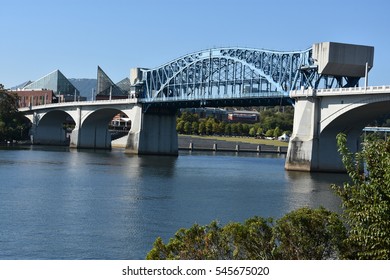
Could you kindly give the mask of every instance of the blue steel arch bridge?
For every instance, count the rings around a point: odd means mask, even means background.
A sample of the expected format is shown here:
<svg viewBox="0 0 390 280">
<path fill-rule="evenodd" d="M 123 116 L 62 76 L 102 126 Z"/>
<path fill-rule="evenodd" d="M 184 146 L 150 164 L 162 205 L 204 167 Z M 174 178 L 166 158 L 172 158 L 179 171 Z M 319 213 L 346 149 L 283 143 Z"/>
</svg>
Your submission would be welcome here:
<svg viewBox="0 0 390 280">
<path fill-rule="evenodd" d="M 368 122 L 388 112 L 390 102 L 389 87 L 367 87 L 367 79 L 364 87 L 359 87 L 360 77 L 367 77 L 368 70 L 373 66 L 374 47 L 328 42 L 322 42 L 304 51 L 288 52 L 281 52 L 243 48 L 217 48 L 193 53 L 174 60 L 154 69 L 131 69 L 129 93 L 127 89 L 127 80 L 121 85 L 114 86 L 112 81 L 101 73 L 100 77 L 107 80 L 99 82 L 101 90 L 110 96 L 109 100 L 59 103 L 24 108 L 20 108 L 32 122 L 31 136 L 33 144 L 60 144 L 69 143 L 70 147 L 79 148 L 99 148 L 106 149 L 111 147 L 111 136 L 107 125 L 118 112 L 126 115 L 131 123 L 131 128 L 127 135 L 121 138 L 121 144 L 129 153 L 178 155 L 178 144 L 176 126 L 176 113 L 179 108 L 204 106 L 215 107 L 238 106 L 261 106 L 284 105 L 295 99 L 294 126 L 290 140 L 285 169 L 312 171 L 339 171 L 343 167 L 337 151 L 335 138 L 337 133 L 344 131 L 348 133 L 349 148 L 353 152 L 358 151 L 361 131 Z M 69 137 L 64 133 L 64 123 L 69 117 L 74 121 L 75 126 Z"/>
<path fill-rule="evenodd" d="M 143 103 L 146 109 L 150 107 L 172 107 L 177 108 L 206 106 L 210 107 L 227 106 L 268 106 L 293 104 L 289 96 L 289 91 L 305 88 L 333 88 L 352 87 L 358 85 L 360 77 L 340 75 L 340 76 L 320 74 L 313 55 L 313 47 L 300 51 L 283 52 L 248 48 L 215 48 L 189 54 L 176 59 L 154 69 L 138 69 L 137 80 L 132 90 L 140 97 L 139 101 Z"/>
</svg>

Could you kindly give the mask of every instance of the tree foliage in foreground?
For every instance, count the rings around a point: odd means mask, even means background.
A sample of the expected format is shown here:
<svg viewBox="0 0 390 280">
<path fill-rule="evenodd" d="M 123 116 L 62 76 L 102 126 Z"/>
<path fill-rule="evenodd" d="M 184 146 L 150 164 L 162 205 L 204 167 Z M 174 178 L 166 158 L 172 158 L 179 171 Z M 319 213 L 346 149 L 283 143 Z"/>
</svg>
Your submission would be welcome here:
<svg viewBox="0 0 390 280">
<path fill-rule="evenodd" d="M 346 230 L 342 222 L 337 214 L 321 207 L 320 209 L 301 208 L 287 214 L 277 221 L 274 230 L 274 237 L 278 245 L 275 250 L 275 255 L 277 259 L 301 260 L 303 259 L 316 260 L 341 258 L 345 250 L 344 245 L 344 241 L 346 237 Z"/>
<path fill-rule="evenodd" d="M 29 123 L 25 117 L 18 111 L 18 98 L 16 94 L 10 93 L 4 89 L 3 85 L 0 84 L 0 142 L 4 141 L 19 140 L 26 139 L 28 135 L 28 129 Z"/>
<path fill-rule="evenodd" d="M 302 208 L 291 212 L 274 223 L 271 218 L 267 219 L 256 217 L 249 219 L 243 223 L 230 223 L 222 227 L 215 221 L 206 226 L 194 225 L 188 229 L 180 229 L 166 245 L 161 238 L 157 238 L 152 249 L 147 255 L 147 259 L 160 260 L 164 259 L 201 260 L 249 260 L 294 259 L 324 259 L 337 258 L 340 254 L 345 234 L 345 229 L 341 221 L 336 214 L 322 208 L 316 209 Z"/>
<path fill-rule="evenodd" d="M 351 179 L 351 183 L 346 183 L 342 186 L 331 185 L 342 199 L 345 219 L 349 230 L 349 234 L 346 241 L 351 252 L 345 257 L 355 259 L 390 259 L 390 141 L 386 141 L 378 140 L 365 143 L 361 152 L 354 154 L 349 152 L 346 144 L 347 140 L 345 134 L 338 134 L 337 140 L 343 163 Z"/>
<path fill-rule="evenodd" d="M 303 208 L 290 212 L 274 223 L 272 219 L 265 219 L 257 217 L 247 220 L 244 224 L 236 223 L 230 223 L 222 227 L 215 222 L 207 226 L 195 225 L 188 229 L 180 229 L 166 245 L 159 237 L 155 242 L 153 247 L 147 256 L 148 259 L 344 259 L 390 259 L 390 141 L 379 140 L 367 142 L 363 145 L 362 151 L 354 154 L 349 152 L 346 144 L 347 140 L 345 134 L 338 134 L 337 141 L 343 163 L 351 180 L 342 186 L 332 185 L 337 194 L 341 197 L 344 211 L 342 221 L 337 214 L 322 208 L 317 209 Z"/>
</svg>

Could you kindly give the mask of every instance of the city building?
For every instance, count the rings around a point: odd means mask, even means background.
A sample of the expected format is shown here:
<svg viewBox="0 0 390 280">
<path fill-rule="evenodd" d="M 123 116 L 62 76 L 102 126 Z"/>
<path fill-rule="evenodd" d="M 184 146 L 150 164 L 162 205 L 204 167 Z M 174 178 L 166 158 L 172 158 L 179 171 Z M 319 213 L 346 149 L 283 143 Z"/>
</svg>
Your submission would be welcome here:
<svg viewBox="0 0 390 280">
<path fill-rule="evenodd" d="M 228 121 L 233 122 L 251 123 L 255 123 L 259 121 L 260 119 L 260 113 L 256 111 L 241 111 L 237 110 L 235 111 L 231 111 L 229 112 L 227 117 Z"/>
<path fill-rule="evenodd" d="M 193 114 L 197 114 L 201 118 L 206 118 L 211 117 L 216 119 L 216 120 L 228 122 L 254 123 L 258 122 L 260 119 L 260 113 L 256 111 L 235 110 L 229 109 L 231 110 L 220 108 L 203 107 L 201 108 L 191 108 L 181 109 L 182 112 L 188 112 Z"/>
<path fill-rule="evenodd" d="M 53 91 L 51 90 L 27 90 L 21 89 L 23 90 L 10 91 L 17 94 L 19 98 L 18 105 L 19 108 L 34 106 L 49 104 L 58 102 L 58 98 L 55 96 Z"/>
<path fill-rule="evenodd" d="M 48 104 L 55 102 L 61 102 L 82 101 L 87 99 L 81 96 L 79 90 L 58 70 L 56 70 L 35 81 L 29 81 L 22 84 L 11 89 L 11 91 L 16 93 L 20 97 L 19 106 L 24 107 Z"/>
</svg>

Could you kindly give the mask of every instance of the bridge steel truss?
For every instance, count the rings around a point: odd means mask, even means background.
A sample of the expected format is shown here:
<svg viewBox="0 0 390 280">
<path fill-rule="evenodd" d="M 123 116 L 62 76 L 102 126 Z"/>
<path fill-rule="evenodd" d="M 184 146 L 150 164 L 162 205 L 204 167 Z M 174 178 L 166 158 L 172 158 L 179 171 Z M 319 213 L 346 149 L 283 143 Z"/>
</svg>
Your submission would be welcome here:
<svg viewBox="0 0 390 280">
<path fill-rule="evenodd" d="M 154 69 L 141 69 L 143 89 L 142 102 L 151 104 L 160 103 L 160 104 L 173 102 L 183 108 L 186 104 L 190 107 L 195 104 L 208 105 L 218 102 L 237 104 L 238 101 L 254 101 L 253 105 L 262 105 L 263 100 L 276 101 L 274 105 L 289 99 L 289 91 L 300 88 L 301 86 L 308 87 L 317 73 L 311 57 L 311 48 L 303 51 L 283 52 L 244 48 L 215 48 L 186 55 Z"/>
</svg>

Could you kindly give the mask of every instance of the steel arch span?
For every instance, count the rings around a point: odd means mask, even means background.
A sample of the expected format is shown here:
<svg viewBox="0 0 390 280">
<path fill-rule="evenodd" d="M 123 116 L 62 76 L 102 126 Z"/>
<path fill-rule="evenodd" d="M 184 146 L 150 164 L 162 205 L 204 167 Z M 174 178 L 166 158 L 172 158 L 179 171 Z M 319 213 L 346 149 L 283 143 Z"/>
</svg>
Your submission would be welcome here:
<svg viewBox="0 0 390 280">
<path fill-rule="evenodd" d="M 311 56 L 311 48 L 303 51 L 287 52 L 270 51 L 266 50 L 245 48 L 216 48 L 188 54 L 154 69 L 141 69 L 143 89 L 142 102 L 147 103 L 191 101 L 205 102 L 218 100 L 273 99 L 288 99 L 290 90 L 299 88 L 308 81 L 308 76 L 301 70 L 314 68 Z"/>
</svg>

